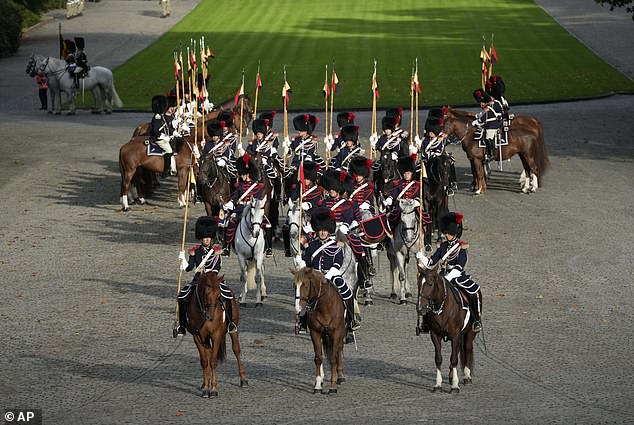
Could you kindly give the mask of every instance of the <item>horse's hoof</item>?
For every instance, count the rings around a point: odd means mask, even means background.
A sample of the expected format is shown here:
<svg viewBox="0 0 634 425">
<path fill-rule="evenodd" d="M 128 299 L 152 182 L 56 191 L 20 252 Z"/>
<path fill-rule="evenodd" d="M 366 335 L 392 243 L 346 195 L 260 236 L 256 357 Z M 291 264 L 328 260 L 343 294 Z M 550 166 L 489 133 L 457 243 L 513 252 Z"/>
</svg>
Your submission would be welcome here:
<svg viewBox="0 0 634 425">
<path fill-rule="evenodd" d="M 436 386 L 434 387 L 433 387 L 431 391 L 433 392 L 442 391 L 442 387 L 440 386 Z"/>
<path fill-rule="evenodd" d="M 459 394 L 460 390 L 457 386 L 456 388 L 451 388 L 449 392 L 451 394 L 456 393 L 454 394 Z"/>
<path fill-rule="evenodd" d="M 210 391 L 209 396 L 210 394 L 210 398 L 217 398 L 218 396 L 218 391 Z"/>
<path fill-rule="evenodd" d="M 261 298 L 262 301 L 264 301 L 268 298 L 267 297 L 266 295 L 262 295 Z"/>
<path fill-rule="evenodd" d="M 248 380 L 245 379 L 240 381 L 240 387 L 244 387 L 248 386 Z"/>
<path fill-rule="evenodd" d="M 398 296 L 394 293 L 391 293 L 389 297 L 391 298 L 389 299 L 396 299 L 397 297 Z"/>
<path fill-rule="evenodd" d="M 337 389 L 335 388 L 331 388 L 328 393 L 331 394 L 337 394 Z"/>
<path fill-rule="evenodd" d="M 365 306 L 369 306 L 373 305 L 373 301 L 371 300 L 366 300 L 364 303 Z"/>
<path fill-rule="evenodd" d="M 463 384 L 472 384 L 472 379 L 470 378 L 464 378 L 463 380 Z"/>
<path fill-rule="evenodd" d="M 129 212 L 130 210 L 129 206 L 128 208 L 123 208 L 119 211 L 125 212 Z"/>
<path fill-rule="evenodd" d="M 405 305 L 409 302 L 407 300 L 403 299 L 402 298 L 399 302 L 400 305 Z"/>
<path fill-rule="evenodd" d="M 248 305 L 244 302 L 240 302 L 239 305 L 239 307 L 245 307 Z"/>
<path fill-rule="evenodd" d="M 316 394 L 321 392 L 321 389 L 318 389 L 314 388 L 313 390 L 313 394 Z"/>
<path fill-rule="evenodd" d="M 263 306 L 263 303 L 261 302 L 257 302 L 255 305 L 256 308 L 259 308 Z"/>
<path fill-rule="evenodd" d="M 112 111 L 106 111 L 105 113 L 108 115 L 112 114 Z"/>
<path fill-rule="evenodd" d="M 337 382 L 337 384 L 342 384 L 346 382 L 346 378 L 344 377 L 338 377 Z"/>
<path fill-rule="evenodd" d="M 412 293 L 407 292 L 405 295 L 406 298 L 410 298 L 412 297 Z"/>
<path fill-rule="evenodd" d="M 209 398 L 210 396 L 210 392 L 206 390 L 203 390 L 201 396 L 204 398 Z"/>
</svg>

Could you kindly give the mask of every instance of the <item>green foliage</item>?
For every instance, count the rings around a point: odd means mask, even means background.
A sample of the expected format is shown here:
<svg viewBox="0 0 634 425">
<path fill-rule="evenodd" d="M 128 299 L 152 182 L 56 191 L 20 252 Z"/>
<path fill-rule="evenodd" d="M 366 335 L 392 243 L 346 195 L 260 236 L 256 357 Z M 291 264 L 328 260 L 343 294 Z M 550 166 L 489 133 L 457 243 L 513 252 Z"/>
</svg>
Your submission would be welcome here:
<svg viewBox="0 0 634 425">
<path fill-rule="evenodd" d="M 9 0 L 0 0 L 0 57 L 6 57 L 11 55 L 16 52 L 19 46 L 22 28 L 22 16 L 20 15 L 18 6 L 13 2 Z"/>
<path fill-rule="evenodd" d="M 173 52 L 182 50 L 185 58 L 191 39 L 199 40 L 203 35 L 216 56 L 211 62 L 211 81 L 209 90 L 212 101 L 217 102 L 232 98 L 240 87 L 243 68 L 246 76 L 245 90 L 253 99 L 258 61 L 261 65 L 262 88 L 259 93 L 259 108 L 282 109 L 283 65 L 293 92 L 289 109 L 321 109 L 325 106 L 322 93 L 326 64 L 331 71 L 334 58 L 340 84 L 335 99 L 335 108 L 370 108 L 372 100 L 371 78 L 374 59 L 378 60 L 379 108 L 409 104 L 410 80 L 414 59 L 418 58 L 422 92 L 420 105 L 473 104 L 472 90 L 480 86 L 481 65 L 479 57 L 483 33 L 490 42 L 492 32 L 499 59 L 493 71 L 503 76 L 507 84 L 507 95 L 511 103 L 571 99 L 634 91 L 634 82 L 608 65 L 580 43 L 530 0 L 402 0 L 394 3 L 381 0 L 323 0 L 317 3 L 306 0 L 280 0 L 265 2 L 258 0 L 203 0 L 192 12 L 161 38 L 115 71 L 117 89 L 128 107 L 149 110 L 152 95 L 168 91 L 173 84 Z"/>
</svg>

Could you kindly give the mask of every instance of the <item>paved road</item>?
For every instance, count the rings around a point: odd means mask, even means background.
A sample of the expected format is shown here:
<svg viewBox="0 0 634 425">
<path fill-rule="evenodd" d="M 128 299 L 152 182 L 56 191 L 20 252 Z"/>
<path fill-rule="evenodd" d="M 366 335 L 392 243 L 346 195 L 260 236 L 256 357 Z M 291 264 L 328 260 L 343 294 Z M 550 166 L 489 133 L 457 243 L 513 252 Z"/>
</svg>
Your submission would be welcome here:
<svg viewBox="0 0 634 425">
<path fill-rule="evenodd" d="M 144 114 L 120 113 L 109 116 L 80 115 L 55 117 L 38 114 L 33 82 L 20 74 L 17 98 L 2 96 L 0 160 L 0 283 L 3 353 L 0 357 L 0 407 L 40 407 L 47 423 L 64 424 L 250 422 L 268 423 L 345 422 L 588 423 L 633 423 L 632 386 L 634 375 L 628 361 L 634 346 L 630 324 L 633 318 L 632 213 L 634 205 L 634 146 L 632 142 L 634 103 L 629 95 L 593 101 L 516 107 L 514 112 L 535 115 L 543 122 L 552 165 L 538 194 L 518 194 L 518 160 L 505 164 L 505 172 L 494 174 L 490 192 L 475 198 L 466 189 L 470 178 L 464 155 L 456 149 L 461 190 L 455 197 L 455 208 L 466 215 L 465 239 L 471 243 L 469 271 L 484 288 L 485 330 L 478 342 L 474 385 L 464 387 L 459 396 L 429 392 L 435 378 L 432 345 L 428 338 L 414 336 L 415 306 L 400 306 L 389 300 L 387 260 L 381 257 L 374 307 L 363 308 L 363 325 L 358 337 L 359 352 L 346 347 L 347 382 L 334 397 L 311 394 L 312 348 L 308 338 L 294 336 L 291 282 L 287 269 L 290 264 L 276 248 L 276 258 L 266 262 L 269 299 L 264 309 L 244 308 L 240 335 L 250 386 L 240 389 L 235 362 L 231 357 L 220 369 L 220 399 L 212 401 L 199 398 L 200 368 L 192 339 L 174 340 L 171 336 L 183 210 L 176 208 L 174 178 L 166 180 L 149 206 L 136 206 L 128 215 L 118 211 L 118 149 L 137 124 L 147 119 Z M 146 43 L 171 24 L 159 18 L 156 2 L 90 3 L 85 16 L 65 23 L 65 28 L 90 18 L 91 7 L 114 13 L 124 7 L 136 8 L 135 19 L 147 19 L 144 29 L 156 24 Z M 47 24 L 29 34 L 17 58 L 0 61 L 0 69 L 22 72 L 29 51 L 55 42 L 56 23 Z M 224 269 L 234 290 L 239 291 L 235 256 L 226 260 Z M 190 213 L 190 224 L 204 209 L 196 205 Z M 362 128 L 368 128 L 367 114 L 359 114 Z M 176 2 L 179 13 L 194 5 Z M 187 245 L 194 243 L 190 225 Z M 98 19 L 90 26 L 99 33 Z"/>
</svg>

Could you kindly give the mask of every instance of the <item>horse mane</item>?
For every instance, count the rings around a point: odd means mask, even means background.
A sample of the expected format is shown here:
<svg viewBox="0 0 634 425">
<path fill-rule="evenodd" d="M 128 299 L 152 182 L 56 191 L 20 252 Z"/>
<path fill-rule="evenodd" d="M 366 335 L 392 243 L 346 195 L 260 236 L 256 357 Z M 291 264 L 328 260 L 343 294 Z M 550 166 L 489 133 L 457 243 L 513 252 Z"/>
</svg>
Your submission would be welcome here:
<svg viewBox="0 0 634 425">
<path fill-rule="evenodd" d="M 214 271 L 202 273 L 198 281 L 198 285 L 202 287 L 215 288 L 219 288 L 219 283 L 224 280 L 224 275 L 220 276 Z"/>
</svg>

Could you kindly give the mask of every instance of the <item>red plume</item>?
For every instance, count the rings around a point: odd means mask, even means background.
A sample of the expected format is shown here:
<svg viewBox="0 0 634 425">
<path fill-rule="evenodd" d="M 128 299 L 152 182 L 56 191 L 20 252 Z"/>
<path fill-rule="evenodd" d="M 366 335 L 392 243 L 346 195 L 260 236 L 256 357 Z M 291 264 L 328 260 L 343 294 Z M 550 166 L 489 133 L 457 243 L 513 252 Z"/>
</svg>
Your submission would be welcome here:
<svg viewBox="0 0 634 425">
<path fill-rule="evenodd" d="M 402 116 L 403 110 L 403 109 L 400 105 L 397 109 L 399 116 Z"/>
<path fill-rule="evenodd" d="M 248 153 L 246 153 L 243 155 L 243 159 L 248 169 L 249 163 L 250 158 L 248 154 Z"/>
<path fill-rule="evenodd" d="M 268 128 L 270 125 L 270 123 L 269 119 L 265 119 L 264 122 L 265 120 L 265 124 Z"/>
<path fill-rule="evenodd" d="M 348 122 L 353 122 L 356 117 L 356 116 L 353 112 L 349 112 L 348 117 Z"/>
<path fill-rule="evenodd" d="M 497 82 L 497 77 L 498 76 L 494 75 L 491 77 L 492 82 L 495 83 Z"/>
<path fill-rule="evenodd" d="M 366 163 L 365 164 L 366 168 L 371 168 L 372 164 L 372 160 L 370 159 L 366 159 Z"/>
<path fill-rule="evenodd" d="M 456 216 L 455 220 L 457 224 L 462 224 L 463 218 L 463 214 L 459 212 L 456 212 L 455 215 Z"/>
<path fill-rule="evenodd" d="M 314 117 L 315 119 L 315 125 L 319 122 L 319 118 L 318 117 Z"/>
<path fill-rule="evenodd" d="M 307 124 L 309 123 L 309 119 L 310 115 L 309 114 L 305 114 L 304 117 L 305 123 Z"/>
<path fill-rule="evenodd" d="M 276 113 L 276 111 L 272 111 L 270 112 L 271 118 L 272 119 L 275 117 Z"/>
<path fill-rule="evenodd" d="M 410 155 L 411 159 L 415 162 L 417 161 L 417 154 L 414 154 Z"/>
<path fill-rule="evenodd" d="M 221 128 L 225 128 L 226 127 L 226 123 L 223 119 L 223 121 L 220 121 L 220 126 Z"/>
<path fill-rule="evenodd" d="M 447 110 L 448 111 L 446 106 L 443 106 L 442 111 L 443 116 L 447 114 Z"/>
<path fill-rule="evenodd" d="M 342 171 L 341 170 L 339 179 L 342 184 L 344 182 L 347 175 L 346 171 Z"/>
</svg>

